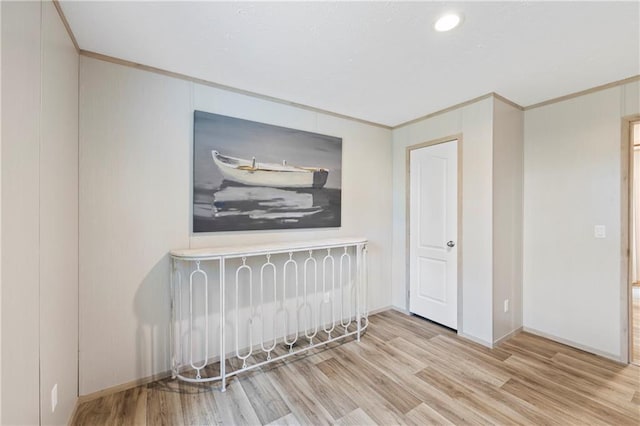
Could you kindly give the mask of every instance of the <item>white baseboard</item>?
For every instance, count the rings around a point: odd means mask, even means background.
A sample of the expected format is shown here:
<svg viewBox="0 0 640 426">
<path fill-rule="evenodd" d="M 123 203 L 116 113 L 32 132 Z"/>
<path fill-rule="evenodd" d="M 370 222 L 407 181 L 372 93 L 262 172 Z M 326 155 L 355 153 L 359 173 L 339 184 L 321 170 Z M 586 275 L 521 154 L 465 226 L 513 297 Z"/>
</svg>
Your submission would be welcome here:
<svg viewBox="0 0 640 426">
<path fill-rule="evenodd" d="M 407 315 L 411 315 L 410 311 L 409 311 L 406 309 L 395 306 L 390 306 L 390 309 L 404 314 Z"/>
<path fill-rule="evenodd" d="M 168 371 L 141 378 L 117 385 L 113 386 L 91 393 L 79 396 L 76 405 L 117 393 L 164 379 L 171 376 L 171 371 Z"/>
<path fill-rule="evenodd" d="M 484 346 L 489 348 L 493 348 L 493 344 L 490 342 L 478 338 L 474 336 L 468 335 L 458 330 L 457 335 L 462 338 L 466 339 Z"/>
<path fill-rule="evenodd" d="M 522 331 L 545 338 L 562 344 L 594 354 L 611 360 L 622 364 L 626 364 L 620 355 L 616 355 L 591 347 L 577 343 L 573 341 L 556 336 L 551 334 L 527 327 L 523 327 Z"/>
<path fill-rule="evenodd" d="M 494 347 L 498 345 L 516 335 L 523 331 L 523 327 L 522 326 L 514 330 L 495 340 L 493 344 Z"/>
<path fill-rule="evenodd" d="M 387 306 L 378 308 L 370 310 L 369 313 L 369 315 L 374 315 L 378 313 L 383 312 L 394 308 L 390 305 Z"/>
</svg>

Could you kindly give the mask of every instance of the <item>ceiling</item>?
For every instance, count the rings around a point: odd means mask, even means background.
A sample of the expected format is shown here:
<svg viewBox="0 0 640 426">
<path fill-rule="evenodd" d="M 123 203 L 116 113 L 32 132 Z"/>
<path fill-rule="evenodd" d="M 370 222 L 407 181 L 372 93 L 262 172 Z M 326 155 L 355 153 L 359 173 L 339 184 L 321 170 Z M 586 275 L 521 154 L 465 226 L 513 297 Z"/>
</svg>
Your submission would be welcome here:
<svg viewBox="0 0 640 426">
<path fill-rule="evenodd" d="M 119 58 L 248 91 L 389 126 L 393 126 L 494 91 L 522 107 L 640 74 L 640 2 L 333 2 L 125 2 L 61 1 L 62 8 L 81 49 Z M 447 10 L 464 13 L 464 24 L 448 33 L 437 33 L 432 29 L 435 19 Z"/>
</svg>

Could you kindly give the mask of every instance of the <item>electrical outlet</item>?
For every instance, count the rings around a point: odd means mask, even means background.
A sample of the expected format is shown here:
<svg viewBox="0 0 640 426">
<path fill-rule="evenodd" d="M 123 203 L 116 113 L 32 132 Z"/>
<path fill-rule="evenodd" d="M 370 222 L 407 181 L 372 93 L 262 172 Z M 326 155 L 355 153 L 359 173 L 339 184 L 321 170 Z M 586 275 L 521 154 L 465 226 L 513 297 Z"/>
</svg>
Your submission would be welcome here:
<svg viewBox="0 0 640 426">
<path fill-rule="evenodd" d="M 594 228 L 594 237 L 597 238 L 606 238 L 606 226 L 604 225 L 595 225 Z"/>
<path fill-rule="evenodd" d="M 504 302 L 504 311 L 505 313 L 509 312 L 509 299 L 505 299 Z"/>
<path fill-rule="evenodd" d="M 51 392 L 51 409 L 52 413 L 56 411 L 55 410 L 57 406 L 58 401 L 57 384 L 55 384 L 52 389 Z"/>
</svg>

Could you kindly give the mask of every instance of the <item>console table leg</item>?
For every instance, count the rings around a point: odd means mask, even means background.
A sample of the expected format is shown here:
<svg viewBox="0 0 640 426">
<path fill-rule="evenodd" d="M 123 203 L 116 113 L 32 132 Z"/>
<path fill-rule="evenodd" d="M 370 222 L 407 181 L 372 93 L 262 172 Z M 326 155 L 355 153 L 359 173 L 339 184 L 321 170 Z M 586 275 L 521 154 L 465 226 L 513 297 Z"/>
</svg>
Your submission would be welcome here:
<svg viewBox="0 0 640 426">
<path fill-rule="evenodd" d="M 225 348 L 225 310 L 226 306 L 225 301 L 225 261 L 224 257 L 220 259 L 220 329 L 220 364 L 221 386 L 221 392 L 226 392 L 226 371 Z"/>
</svg>

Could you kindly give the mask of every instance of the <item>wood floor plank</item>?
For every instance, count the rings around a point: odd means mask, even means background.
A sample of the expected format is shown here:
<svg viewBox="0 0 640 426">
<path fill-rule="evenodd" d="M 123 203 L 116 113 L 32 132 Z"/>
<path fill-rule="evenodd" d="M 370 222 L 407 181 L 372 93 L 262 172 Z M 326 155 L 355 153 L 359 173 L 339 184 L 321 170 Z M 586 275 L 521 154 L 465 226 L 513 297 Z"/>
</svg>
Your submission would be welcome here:
<svg viewBox="0 0 640 426">
<path fill-rule="evenodd" d="M 443 350 L 444 352 L 449 353 L 451 358 L 458 359 L 463 359 L 501 380 L 504 382 L 510 378 L 510 372 L 505 370 L 502 357 L 497 358 L 488 354 L 481 350 L 478 350 L 477 346 L 468 345 L 468 342 L 460 339 L 450 338 L 442 336 L 437 336 L 430 341 L 430 344 Z"/>
<path fill-rule="evenodd" d="M 441 326 L 418 316 L 405 314 L 394 310 L 388 310 L 375 315 L 378 317 L 392 321 L 392 324 L 403 323 L 407 325 L 412 332 L 420 329 L 429 331 L 435 335 L 439 335 L 443 334 L 452 336 L 456 335 L 455 331 Z"/>
<path fill-rule="evenodd" d="M 542 379 L 547 380 L 547 383 L 557 381 L 559 386 L 570 390 L 566 393 L 571 395 L 575 394 L 574 398 L 578 398 L 582 401 L 589 402 L 591 406 L 609 410 L 612 416 L 619 414 L 623 416 L 628 416 L 632 417 L 635 413 L 636 409 L 632 404 L 628 402 L 630 396 L 616 392 L 607 387 L 599 383 L 594 383 L 583 379 L 581 375 L 568 373 L 554 366 L 552 362 L 543 362 L 537 359 L 524 359 L 519 355 L 511 358 L 506 362 L 511 364 L 518 363 L 521 370 L 525 370 L 529 369 L 534 372 L 538 379 Z M 623 421 L 623 417 L 619 420 Z"/>
<path fill-rule="evenodd" d="M 311 349 L 306 356 L 297 355 L 230 378 L 225 393 L 220 392 L 220 384 L 196 385 L 168 379 L 80 403 L 70 425 L 247 425 L 334 424 L 485 425 L 490 424 L 559 425 L 596 425 L 636 426 L 640 424 L 640 367 L 624 365 L 527 333 L 521 333 L 498 347 L 491 349 L 459 337 L 452 331 L 417 317 L 394 311 L 386 311 L 371 316 L 369 326 L 361 341 L 349 340 Z M 257 348 L 251 363 L 263 361 L 267 355 Z M 278 344 L 273 356 L 287 353 L 288 346 Z M 228 368 L 237 368 L 242 364 L 233 358 L 228 361 Z M 213 364 L 206 369 L 206 374 L 217 374 L 218 366 Z M 309 344 L 308 340 L 302 338 L 295 346 L 296 350 Z"/>
<path fill-rule="evenodd" d="M 123 426 L 129 424 L 137 426 L 146 425 L 147 409 L 147 387 L 135 387 L 137 388 L 130 389 L 126 391 L 124 396 L 126 403 L 123 408 L 122 422 Z"/>
<path fill-rule="evenodd" d="M 526 386 L 517 379 L 510 379 L 500 388 L 505 391 L 520 399 L 534 405 L 544 412 L 551 416 L 556 420 L 555 424 L 559 424 L 574 425 L 583 424 L 585 418 L 583 418 L 568 407 L 560 398 L 554 398 L 530 388 Z M 602 422 L 596 422 L 599 424 Z"/>
<path fill-rule="evenodd" d="M 487 424 L 487 420 L 469 408 L 449 396 L 434 384 L 425 382 L 414 375 L 403 377 L 403 382 L 406 386 L 408 391 L 415 396 L 425 404 L 452 423 L 459 425 L 482 425 Z"/>
<path fill-rule="evenodd" d="M 262 424 L 270 423 L 291 413 L 291 411 L 271 382 L 261 371 L 257 371 L 250 375 L 239 377 L 239 381 L 253 408 L 257 416 Z"/>
<path fill-rule="evenodd" d="M 632 344 L 631 351 L 631 362 L 639 366 L 640 362 L 640 282 L 635 282 L 632 287 L 631 297 L 632 299 L 632 303 L 630 327 Z"/>
<path fill-rule="evenodd" d="M 179 383 L 179 393 L 182 406 L 183 420 L 185 425 L 207 424 L 208 425 L 218 425 L 222 424 L 222 420 L 216 407 L 214 394 L 215 390 L 208 386 L 188 383 Z"/>
<path fill-rule="evenodd" d="M 454 425 L 454 423 L 441 415 L 436 411 L 424 403 L 422 403 L 405 415 L 405 422 L 410 425 L 420 426 L 429 425 Z"/>
<path fill-rule="evenodd" d="M 640 374 L 631 375 L 630 377 L 624 373 L 627 368 L 620 368 L 617 372 L 610 369 L 589 363 L 563 352 L 559 352 L 551 359 L 556 363 L 569 367 L 574 371 L 580 371 L 598 377 L 608 383 L 619 384 L 621 388 L 632 392 L 636 389 L 640 388 Z"/>
<path fill-rule="evenodd" d="M 275 420 L 267 425 L 272 426 L 297 426 L 303 423 L 298 419 L 296 417 L 293 413 L 289 413 L 289 414 L 285 416 Z"/>
<path fill-rule="evenodd" d="M 452 371 L 453 374 L 459 374 L 472 377 L 479 381 L 483 381 L 498 386 L 502 385 L 510 376 L 504 374 L 492 374 L 492 371 L 481 368 L 463 358 L 454 358 L 454 355 L 440 346 L 438 341 L 434 339 L 427 341 L 422 341 L 408 342 L 403 339 L 399 338 L 391 342 L 397 341 L 399 346 L 411 351 L 420 351 L 424 360 L 431 366 L 435 366 Z M 456 359 L 455 368 L 452 368 L 452 359 Z"/>
<path fill-rule="evenodd" d="M 552 389 L 551 395 L 554 393 L 562 395 L 564 393 L 570 395 L 574 393 L 572 390 L 556 383 L 552 380 L 544 380 L 539 377 L 539 370 L 528 368 L 514 368 L 509 362 L 514 358 L 510 357 L 503 363 L 498 362 L 483 354 L 481 351 L 474 353 L 476 348 L 467 347 L 454 339 L 440 339 L 440 341 L 448 343 L 452 348 L 457 348 L 461 352 L 473 353 L 476 357 L 478 362 L 488 368 L 501 369 L 506 373 L 533 388 L 537 387 L 543 390 Z M 528 359 L 539 361 L 544 358 L 537 354 L 530 354 Z M 527 357 L 528 351 L 522 351 L 523 356 Z M 440 338 L 433 338 L 434 341 Z M 586 407 L 583 411 L 587 411 Z M 597 405 L 602 405 L 596 402 Z M 602 423 L 602 420 L 597 421 Z"/>
<path fill-rule="evenodd" d="M 529 333 L 521 333 L 509 341 L 517 343 L 522 340 L 528 340 L 533 342 L 538 345 L 553 347 L 559 353 L 565 354 L 576 360 L 582 361 L 590 368 L 604 369 L 609 371 L 616 376 L 621 376 L 626 377 L 637 382 L 640 379 L 638 371 L 639 366 L 630 365 L 626 365 L 603 357 L 597 356 L 579 349 L 575 348 Z"/>
<path fill-rule="evenodd" d="M 384 324 L 387 328 L 392 328 L 395 333 L 404 332 L 413 336 L 414 338 L 429 339 L 437 335 L 438 333 L 423 326 L 421 327 L 417 326 L 413 323 L 405 319 L 401 319 L 394 315 L 390 315 L 380 314 L 380 318 L 372 318 L 371 321 L 372 325 L 377 325 Z"/>
<path fill-rule="evenodd" d="M 110 417 L 114 411 L 113 406 L 113 399 L 108 396 L 92 400 L 91 400 L 79 405 L 72 423 L 75 425 L 82 426 L 88 426 L 96 424 L 107 425 Z"/>
<path fill-rule="evenodd" d="M 503 362 L 497 359 L 481 354 L 470 348 L 464 346 L 465 342 L 461 342 L 453 339 L 444 339 L 434 338 L 429 341 L 429 352 L 436 348 L 449 355 L 443 359 L 451 361 L 449 362 L 455 366 L 464 365 L 484 376 L 487 381 L 498 385 L 504 383 L 511 378 L 510 372 L 505 370 Z"/>
<path fill-rule="evenodd" d="M 297 371 L 295 371 L 289 362 L 279 368 L 270 370 L 267 374 L 272 381 L 275 387 L 286 402 L 290 409 L 303 424 L 326 425 L 332 424 L 335 420 L 320 404 L 306 381 L 299 380 Z"/>
<path fill-rule="evenodd" d="M 539 377 L 539 372 L 534 369 L 526 368 L 515 368 L 509 363 L 513 357 L 508 358 L 504 363 L 499 363 L 487 356 L 476 353 L 478 360 L 487 367 L 492 368 L 501 369 L 513 377 L 518 379 L 522 382 L 545 389 L 545 387 L 553 389 L 555 392 L 561 394 L 568 389 L 554 382 L 555 381 L 544 380 Z M 476 348 L 467 347 L 454 340 L 441 339 L 441 341 L 445 341 L 453 347 L 456 347 L 462 351 L 469 351 L 473 352 Z M 530 360 L 540 360 L 544 358 L 537 354 L 531 354 L 529 357 Z M 524 357 L 529 352 L 523 351 Z M 569 389 L 567 393 L 571 394 L 573 392 Z M 480 350 L 480 353 L 485 352 Z"/>
<path fill-rule="evenodd" d="M 146 420 L 147 424 L 165 426 L 176 426 L 185 424 L 182 410 L 183 407 L 180 400 L 180 394 L 177 390 L 179 386 L 174 386 L 174 383 L 169 385 L 164 381 L 156 383 L 147 386 L 147 397 L 148 403 Z"/>
<path fill-rule="evenodd" d="M 367 336 L 376 338 L 382 341 L 387 342 L 394 339 L 394 338 L 401 337 L 408 341 L 421 340 L 427 340 L 434 336 L 422 337 L 418 336 L 413 332 L 403 328 L 395 327 L 393 323 L 383 318 L 371 319 L 371 329 L 376 331 L 371 333 L 367 332 Z M 381 339 L 380 335 L 386 337 Z"/>
<path fill-rule="evenodd" d="M 383 342 L 374 337 L 368 336 L 364 336 L 360 343 L 345 345 L 344 347 L 351 351 L 359 357 L 376 366 L 384 372 L 391 372 L 399 375 L 412 374 L 427 366 L 421 360 L 412 359 L 394 347 Z"/>
<path fill-rule="evenodd" d="M 341 389 L 332 385 L 330 381 L 310 362 L 303 359 L 296 362 L 294 366 L 299 376 L 299 380 L 303 380 L 307 381 L 321 405 L 329 412 L 334 419 L 339 419 L 358 407 L 345 392 Z"/>
<path fill-rule="evenodd" d="M 452 398 L 462 403 L 485 418 L 490 422 L 500 424 L 524 424 L 530 421 L 501 402 L 490 398 L 486 395 L 479 396 L 471 388 L 460 381 L 431 368 L 426 368 L 415 375 L 428 383 L 435 384 Z"/>
<path fill-rule="evenodd" d="M 552 418 L 543 414 L 533 406 L 525 401 L 519 400 L 499 389 L 510 377 L 503 371 L 497 376 L 488 371 L 486 366 L 478 365 L 468 361 L 466 357 L 458 351 L 437 351 L 441 349 L 439 341 L 433 339 L 428 342 L 415 342 L 420 344 L 419 350 L 423 350 L 423 354 L 428 357 L 429 362 L 433 367 L 464 384 L 468 388 L 487 399 L 483 403 L 498 406 L 513 417 L 519 418 L 527 423 L 540 424 L 552 424 Z M 409 342 L 401 342 L 402 347 L 412 351 L 416 346 Z"/>
<path fill-rule="evenodd" d="M 397 337 L 397 334 L 393 333 L 390 328 L 376 326 L 374 323 L 381 323 L 378 321 L 385 321 L 380 319 L 376 317 L 378 316 L 370 317 L 370 323 L 366 331 L 366 335 L 374 336 L 375 337 L 382 341 L 387 341 Z"/>
<path fill-rule="evenodd" d="M 399 411 L 404 414 L 419 405 L 420 400 L 416 398 L 401 385 L 390 378 L 385 372 L 384 366 L 378 367 L 367 359 L 359 357 L 355 351 L 347 345 L 335 349 L 336 354 L 340 360 L 344 361 L 344 365 L 353 372 L 363 370 L 362 381 L 373 389 Z"/>
<path fill-rule="evenodd" d="M 214 393 L 215 397 L 216 408 L 220 415 L 223 424 L 228 425 L 254 425 L 261 424 L 240 383 L 236 379 L 228 384 L 225 392 L 218 392 Z"/>
<path fill-rule="evenodd" d="M 365 411 L 359 408 L 344 416 L 336 422 L 336 425 L 341 426 L 366 426 L 370 425 L 374 426 L 378 424 L 374 420 L 369 417 Z"/>
<path fill-rule="evenodd" d="M 514 366 L 519 371 L 523 371 L 526 373 L 518 374 L 518 378 L 524 385 L 545 395 L 551 398 L 557 398 L 557 395 L 563 395 L 562 401 L 574 410 L 584 411 L 594 418 L 602 422 L 613 422 L 616 424 L 629 424 L 634 421 L 633 416 L 629 416 L 614 409 L 594 399 L 592 399 L 582 394 L 579 389 L 572 388 L 563 384 L 562 379 L 558 382 L 543 376 L 541 370 L 530 367 L 518 357 L 512 357 L 507 362 Z"/>
<path fill-rule="evenodd" d="M 371 336 L 364 336 L 361 340 L 360 345 L 356 344 L 352 345 L 352 347 L 362 346 L 373 352 L 385 354 L 386 357 L 403 366 L 409 372 L 416 372 L 427 366 L 424 362 L 422 356 L 416 356 L 415 352 L 413 355 L 406 350 L 403 346 L 398 346 L 396 341 L 392 340 L 387 342 L 383 342 L 376 338 Z"/>
<path fill-rule="evenodd" d="M 566 379 L 565 383 L 577 386 L 582 390 L 584 394 L 598 399 L 605 399 L 609 401 L 613 404 L 622 408 L 630 408 L 631 406 L 629 402 L 635 392 L 640 386 L 624 384 L 614 380 L 602 378 L 598 375 L 593 373 L 592 369 L 580 369 L 570 364 L 563 362 L 558 362 L 558 359 L 562 359 L 563 354 L 558 354 L 549 362 L 544 362 L 545 370 L 562 375 Z"/>
<path fill-rule="evenodd" d="M 500 347 L 510 352 L 509 348 L 518 348 L 521 352 L 525 351 L 531 354 L 537 355 L 546 359 L 550 359 L 558 353 L 558 349 L 549 345 L 543 345 L 536 342 L 523 336 L 524 332 L 519 335 L 515 336 Z"/>
<path fill-rule="evenodd" d="M 314 364 L 316 364 L 325 360 L 333 357 L 333 353 L 331 349 L 332 349 L 346 343 L 347 343 L 353 340 L 346 340 L 343 342 L 334 342 L 330 343 L 324 347 L 320 351 L 320 348 L 310 351 L 311 353 L 307 356 L 306 354 L 304 359 L 306 359 Z"/>
<path fill-rule="evenodd" d="M 333 382 L 338 386 L 342 387 L 363 410 L 370 417 L 378 424 L 398 424 L 402 423 L 402 413 L 365 383 L 360 375 L 348 369 L 337 358 L 332 358 L 317 364 L 318 368 Z"/>
</svg>

